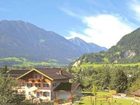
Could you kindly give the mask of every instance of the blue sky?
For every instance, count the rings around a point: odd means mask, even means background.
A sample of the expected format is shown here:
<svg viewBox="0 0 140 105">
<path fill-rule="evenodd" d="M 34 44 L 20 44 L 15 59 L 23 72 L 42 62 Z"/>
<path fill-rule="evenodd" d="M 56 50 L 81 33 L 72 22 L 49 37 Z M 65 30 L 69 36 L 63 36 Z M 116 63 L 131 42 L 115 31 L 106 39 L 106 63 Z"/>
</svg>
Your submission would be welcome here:
<svg viewBox="0 0 140 105">
<path fill-rule="evenodd" d="M 22 20 L 36 25 L 47 30 L 56 32 L 57 33 L 67 38 L 79 37 L 84 40 L 88 42 L 92 42 L 102 46 L 104 46 L 108 48 L 115 44 L 126 34 L 131 32 L 137 28 L 139 27 L 140 21 L 140 1 L 138 0 L 0 0 L 0 20 Z"/>
</svg>

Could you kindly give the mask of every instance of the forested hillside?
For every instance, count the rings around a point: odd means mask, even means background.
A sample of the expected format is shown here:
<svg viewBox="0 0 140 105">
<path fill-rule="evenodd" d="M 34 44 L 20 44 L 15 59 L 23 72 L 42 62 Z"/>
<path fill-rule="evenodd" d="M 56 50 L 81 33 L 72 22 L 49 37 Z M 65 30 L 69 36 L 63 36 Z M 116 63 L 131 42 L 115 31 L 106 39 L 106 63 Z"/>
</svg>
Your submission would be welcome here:
<svg viewBox="0 0 140 105">
<path fill-rule="evenodd" d="M 78 62 L 83 63 L 131 63 L 140 62 L 140 48 L 139 44 L 140 40 L 140 29 L 138 29 L 136 30 L 131 33 L 126 35 L 114 46 L 110 48 L 107 52 L 103 52 L 97 53 L 86 54 L 80 57 L 75 63 L 78 61 Z"/>
</svg>

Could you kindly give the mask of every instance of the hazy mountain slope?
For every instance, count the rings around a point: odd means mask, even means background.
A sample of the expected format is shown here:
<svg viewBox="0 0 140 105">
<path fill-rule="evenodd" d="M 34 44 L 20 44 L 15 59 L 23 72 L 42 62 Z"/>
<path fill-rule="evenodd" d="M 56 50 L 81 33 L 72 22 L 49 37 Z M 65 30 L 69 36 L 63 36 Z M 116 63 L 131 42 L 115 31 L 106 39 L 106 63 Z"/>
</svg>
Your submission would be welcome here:
<svg viewBox="0 0 140 105">
<path fill-rule="evenodd" d="M 108 50 L 104 47 L 99 46 L 93 43 L 88 43 L 81 39 L 77 37 L 69 39 L 72 43 L 80 47 L 83 52 L 86 53 L 98 52 L 103 51 L 104 51 Z"/>
<path fill-rule="evenodd" d="M 4 20 L 6 21 L 0 21 L 0 57 L 10 57 L 8 56 L 24 57 L 33 60 L 42 60 L 55 59 L 61 62 L 65 63 L 69 62 L 69 60 L 77 57 L 81 55 L 82 53 L 79 48 L 67 40 L 63 37 L 53 32 L 42 30 L 44 29 L 39 28 L 32 24 L 21 21 L 8 21 Z"/>
</svg>

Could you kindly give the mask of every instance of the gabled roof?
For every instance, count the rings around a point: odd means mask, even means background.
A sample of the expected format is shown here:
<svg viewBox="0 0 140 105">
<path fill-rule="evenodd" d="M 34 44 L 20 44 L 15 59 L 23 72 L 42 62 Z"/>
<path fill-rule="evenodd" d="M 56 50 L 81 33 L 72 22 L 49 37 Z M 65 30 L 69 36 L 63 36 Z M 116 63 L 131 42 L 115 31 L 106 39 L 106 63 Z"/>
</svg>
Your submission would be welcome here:
<svg viewBox="0 0 140 105">
<path fill-rule="evenodd" d="M 30 70 L 26 70 L 22 69 L 24 70 L 11 70 L 8 72 L 12 78 L 13 77 L 16 78 L 29 71 Z"/>
<path fill-rule="evenodd" d="M 41 68 L 36 69 L 38 70 L 44 74 L 50 77 L 50 78 L 57 79 L 68 79 L 72 78 L 72 75 L 64 70 L 63 70 L 60 68 L 42 68 L 44 69 Z"/>
<path fill-rule="evenodd" d="M 37 69 L 25 70 L 13 70 L 9 71 L 9 74 L 13 77 L 17 77 L 15 78 L 19 79 L 25 76 L 26 75 L 27 75 L 33 71 L 35 71 L 40 74 L 52 80 L 67 79 L 73 78 L 71 77 L 73 76 L 69 73 L 65 71 L 60 68 L 35 68 Z"/>
</svg>

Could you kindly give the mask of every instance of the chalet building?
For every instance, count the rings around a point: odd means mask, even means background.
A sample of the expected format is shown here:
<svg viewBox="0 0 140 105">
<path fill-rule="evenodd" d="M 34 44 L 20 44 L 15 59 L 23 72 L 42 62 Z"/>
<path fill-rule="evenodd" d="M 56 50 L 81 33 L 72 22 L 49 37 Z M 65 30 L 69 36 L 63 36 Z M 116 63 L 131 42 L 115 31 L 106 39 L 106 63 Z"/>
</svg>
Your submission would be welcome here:
<svg viewBox="0 0 140 105">
<path fill-rule="evenodd" d="M 68 81 L 72 78 L 72 75 L 69 73 L 59 68 L 36 68 L 38 69 L 24 70 L 13 70 L 9 71 L 10 76 L 11 76 L 17 79 L 19 83 L 18 89 L 17 89 L 19 93 L 24 93 L 26 98 L 27 99 L 29 100 L 34 98 L 38 98 L 45 101 L 49 101 L 58 99 L 64 99 L 69 100 L 77 94 L 75 93 L 78 93 L 77 89 L 79 85 L 80 84 L 73 84 Z"/>
</svg>

